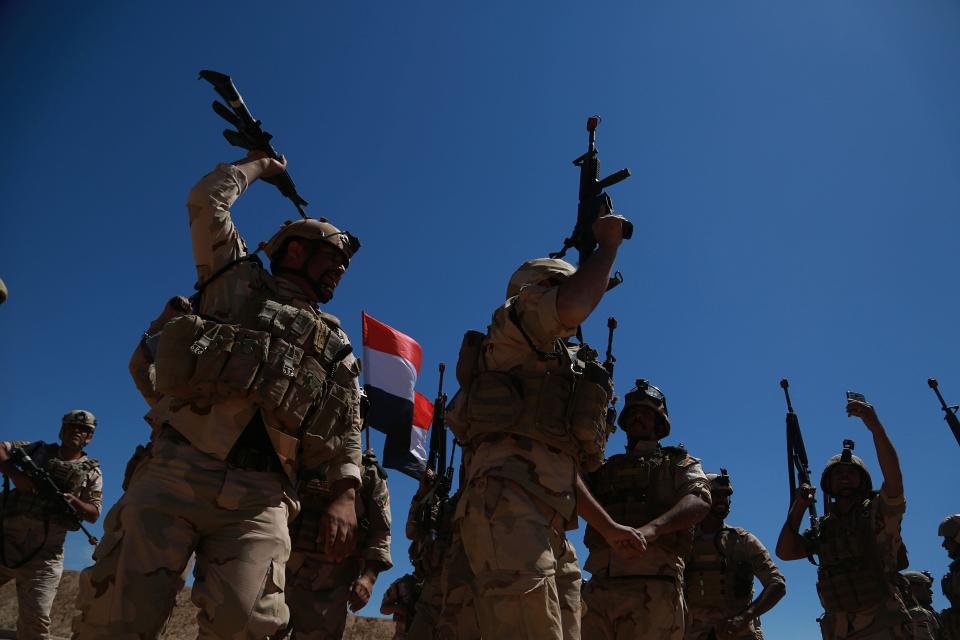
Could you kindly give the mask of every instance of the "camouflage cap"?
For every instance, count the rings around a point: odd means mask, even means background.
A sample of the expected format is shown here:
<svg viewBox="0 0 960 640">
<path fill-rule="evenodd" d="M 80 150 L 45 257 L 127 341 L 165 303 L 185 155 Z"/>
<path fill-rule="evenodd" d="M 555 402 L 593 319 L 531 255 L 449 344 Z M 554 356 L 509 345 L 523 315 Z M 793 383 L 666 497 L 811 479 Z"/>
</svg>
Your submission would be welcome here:
<svg viewBox="0 0 960 640">
<path fill-rule="evenodd" d="M 75 424 L 87 426 L 93 429 L 96 427 L 97 423 L 95 416 L 89 411 L 77 409 L 67 412 L 62 419 L 62 425 Z"/>
<path fill-rule="evenodd" d="M 526 286 L 533 285 L 554 277 L 565 279 L 576 272 L 576 268 L 571 264 L 563 260 L 551 258 L 539 258 L 525 261 L 511 276 L 506 292 L 506 300 L 519 294 L 520 290 Z"/>
<path fill-rule="evenodd" d="M 311 241 L 323 241 L 333 246 L 342 253 L 348 266 L 351 258 L 360 249 L 360 243 L 358 239 L 347 231 L 342 231 L 323 218 L 316 219 L 308 218 L 292 222 L 287 220 L 269 241 L 263 243 L 262 247 L 267 256 L 272 260 L 276 259 L 280 251 L 285 247 L 288 240 L 296 238 Z"/>
<path fill-rule="evenodd" d="M 868 469 L 864 461 L 859 457 L 850 453 L 848 460 L 846 451 L 831 457 L 828 461 L 821 476 L 820 485 L 824 493 L 831 494 L 833 489 L 830 485 L 830 476 L 834 468 L 843 465 L 850 465 L 856 467 L 860 473 L 862 480 L 861 487 L 865 493 L 871 493 L 873 490 L 872 479 Z"/>
<path fill-rule="evenodd" d="M 926 571 L 902 571 L 901 575 L 906 578 L 910 582 L 916 584 L 921 584 L 925 586 L 932 586 L 934 580 L 932 575 Z"/>
<path fill-rule="evenodd" d="M 710 491 L 712 495 L 722 494 L 731 496 L 734 491 L 732 483 L 726 469 L 721 469 L 720 473 L 707 473 L 706 476 L 710 485 Z"/>
<path fill-rule="evenodd" d="M 665 396 L 659 388 L 651 384 L 645 379 L 637 379 L 635 387 L 628 392 L 624 398 L 624 406 L 619 415 L 617 423 L 622 428 L 630 422 L 632 411 L 641 406 L 647 406 L 653 408 L 659 415 L 661 419 L 657 421 L 657 438 L 661 439 L 670 434 L 670 421 Z"/>
<path fill-rule="evenodd" d="M 960 544 L 960 514 L 952 514 L 954 515 L 947 516 L 940 524 L 938 528 L 938 535 L 945 538 Z"/>
</svg>

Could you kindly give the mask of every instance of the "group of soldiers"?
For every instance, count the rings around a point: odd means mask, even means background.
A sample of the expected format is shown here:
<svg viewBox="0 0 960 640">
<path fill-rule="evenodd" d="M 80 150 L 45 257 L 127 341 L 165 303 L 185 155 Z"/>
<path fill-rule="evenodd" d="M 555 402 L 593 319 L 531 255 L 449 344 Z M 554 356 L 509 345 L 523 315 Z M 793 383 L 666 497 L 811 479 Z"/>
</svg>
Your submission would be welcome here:
<svg viewBox="0 0 960 640">
<path fill-rule="evenodd" d="M 220 164 L 191 190 L 187 204 L 198 282 L 193 298 L 172 298 L 133 351 L 129 370 L 149 405 L 150 441 L 128 463 L 122 498 L 109 510 L 91 565 L 81 573 L 73 638 L 155 638 L 162 632 L 192 562 L 199 638 L 340 638 L 349 610 L 366 605 L 379 574 L 391 568 L 389 495 L 385 473 L 370 450 L 361 451 L 364 403 L 358 380 L 360 365 L 338 320 L 319 308 L 331 299 L 361 243 L 322 218 L 288 223 L 250 254 L 229 213 L 234 201 L 257 180 L 273 181 L 285 171 L 286 162 L 255 151 L 235 163 Z M 759 618 L 785 596 L 785 580 L 761 542 L 746 530 L 726 525 L 734 487 L 726 470 L 708 474 L 683 447 L 660 445 L 672 430 L 665 395 L 647 380 L 637 380 L 618 415 L 611 408 L 613 381 L 593 350 L 571 339 L 606 293 L 627 220 L 608 211 L 591 224 L 597 249 L 576 268 L 557 257 L 528 260 L 513 274 L 485 332 L 466 332 L 456 369 L 460 389 L 447 407 L 446 420 L 463 450 L 458 491 L 447 498 L 437 475 L 425 472 L 405 524 L 415 571 L 389 586 L 381 610 L 396 615 L 398 638 L 628 638 L 695 639 L 762 638 Z M 824 639 L 960 638 L 960 515 L 948 517 L 939 529 L 953 564 L 942 586 L 953 607 L 939 616 L 930 610 L 930 576 L 907 572 L 899 525 L 906 506 L 897 455 L 871 404 L 851 399 L 846 409 L 871 432 L 884 478 L 877 492 L 863 462 L 848 451 L 830 460 L 821 479 L 827 513 L 802 535 L 798 528 L 814 488 L 800 486 L 776 546 L 782 560 L 817 559 Z M 17 579 L 20 638 L 48 638 L 52 599 L 61 573 L 65 532 L 100 516 L 102 479 L 98 464 L 84 453 L 97 424 L 90 411 L 76 410 L 64 415 L 59 443 L 0 443 L 0 470 L 16 487 L 3 493 L 0 580 Z M 59 501 L 40 490 L 22 464 L 26 456 L 48 473 L 60 489 Z M 578 515 L 586 521 L 587 583 L 566 532 L 578 527 Z M 626 452 L 607 457 L 606 444 L 616 425 L 627 434 Z"/>
</svg>

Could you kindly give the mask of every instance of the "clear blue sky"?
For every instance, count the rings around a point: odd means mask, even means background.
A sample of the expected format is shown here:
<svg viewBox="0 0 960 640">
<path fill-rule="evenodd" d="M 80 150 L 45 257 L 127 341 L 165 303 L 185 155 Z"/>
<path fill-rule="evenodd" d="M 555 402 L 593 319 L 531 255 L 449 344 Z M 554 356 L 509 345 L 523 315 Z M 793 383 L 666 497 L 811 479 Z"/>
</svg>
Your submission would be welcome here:
<svg viewBox="0 0 960 640">
<path fill-rule="evenodd" d="M 0 438 L 55 438 L 61 414 L 78 406 L 94 411 L 101 423 L 90 452 L 103 461 L 107 505 L 119 498 L 122 469 L 135 444 L 146 440 L 145 408 L 126 372 L 127 357 L 145 326 L 171 294 L 189 292 L 195 279 L 184 206 L 188 188 L 216 163 L 239 156 L 220 136 L 221 123 L 208 107 L 215 95 L 195 74 L 204 67 L 231 73 L 253 110 L 271 130 L 313 212 L 361 236 L 364 245 L 329 307 L 359 344 L 361 309 L 417 338 L 425 348 L 421 391 L 432 397 L 439 360 L 453 365 L 463 330 L 484 327 L 519 262 L 555 250 L 574 222 L 577 174 L 569 162 L 585 149 L 584 117 L 600 113 L 599 146 L 606 171 L 629 165 L 635 175 L 611 191 L 618 209 L 636 223 L 635 239 L 624 244 L 618 264 L 627 281 L 605 299 L 585 329 L 588 340 L 601 343 L 607 315 L 619 317 L 617 385 L 622 394 L 636 377 L 648 377 L 668 393 L 675 433 L 709 470 L 728 467 L 736 485 L 731 522 L 749 528 L 772 547 L 787 507 L 781 377 L 789 376 L 816 475 L 847 436 L 878 472 L 867 431 L 844 415 L 844 390 L 860 390 L 874 403 L 900 451 L 909 507 L 903 527 L 913 566 L 941 576 L 948 562 L 934 531 L 943 515 L 956 511 L 957 448 L 925 379 L 938 376 L 947 397 L 960 402 L 957 338 L 956 245 L 960 199 L 960 6 L 955 1 L 745 0 L 734 2 L 527 3 L 393 2 L 361 3 L 0 3 L 0 103 L 6 148 L 0 179 L 0 271 L 11 297 L 0 310 Z M 788 598 L 763 620 L 770 638 L 814 638 L 819 608 L 810 564 L 787 563 Z M 237 204 L 234 217 L 251 246 L 297 213 L 270 186 L 257 184 Z M 381 578 L 372 602 L 376 606 L 387 583 L 409 569 L 402 527 L 414 482 L 392 473 L 396 569 Z M 68 544 L 67 565 L 76 569 L 88 563 L 86 542 L 74 534 Z"/>
</svg>

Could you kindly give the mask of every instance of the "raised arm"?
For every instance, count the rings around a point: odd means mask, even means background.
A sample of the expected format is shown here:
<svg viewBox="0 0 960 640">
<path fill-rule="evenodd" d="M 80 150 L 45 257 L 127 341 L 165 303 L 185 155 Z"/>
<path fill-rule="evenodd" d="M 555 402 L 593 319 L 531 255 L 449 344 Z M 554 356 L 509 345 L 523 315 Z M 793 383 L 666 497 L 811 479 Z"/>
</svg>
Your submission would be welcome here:
<svg viewBox="0 0 960 640">
<path fill-rule="evenodd" d="M 579 267 L 577 271 L 560 285 L 557 297 L 557 310 L 560 321 L 564 326 L 575 327 L 583 323 L 598 304 L 606 291 L 619 246 L 622 242 L 623 224 L 624 217 L 614 215 L 607 215 L 597 218 L 593 226 L 593 231 L 598 243 L 598 250 Z"/>
<path fill-rule="evenodd" d="M 806 542 L 799 532 L 800 526 L 804 515 L 809 506 L 813 502 L 815 495 L 815 488 L 808 485 L 803 485 L 798 488 L 784 524 L 779 535 L 775 552 L 778 558 L 787 561 L 797 560 L 807 557 L 808 551 Z"/>
<path fill-rule="evenodd" d="M 872 434 L 878 460 L 883 476 L 881 491 L 887 499 L 896 499 L 903 495 L 904 491 L 902 473 L 897 453 L 877 415 L 874 407 L 869 403 L 852 400 L 847 403 L 847 412 L 849 417 L 859 417 Z"/>
</svg>

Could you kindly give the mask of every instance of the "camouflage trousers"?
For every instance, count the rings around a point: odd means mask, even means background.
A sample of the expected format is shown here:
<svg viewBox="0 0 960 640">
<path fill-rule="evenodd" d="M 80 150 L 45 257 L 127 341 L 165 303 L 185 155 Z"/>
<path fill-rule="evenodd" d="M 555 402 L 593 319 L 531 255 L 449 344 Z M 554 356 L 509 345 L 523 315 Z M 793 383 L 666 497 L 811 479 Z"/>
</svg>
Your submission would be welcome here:
<svg viewBox="0 0 960 640">
<path fill-rule="evenodd" d="M 737 634 L 717 632 L 717 626 L 737 613 L 733 612 L 728 615 L 717 615 L 716 610 L 711 609 L 707 610 L 691 608 L 688 618 L 684 639 L 689 640 L 763 640 L 763 635 L 759 625 L 759 620 L 754 620 L 743 630 Z"/>
<path fill-rule="evenodd" d="M 440 575 L 434 575 L 424 581 L 421 592 L 414 607 L 414 613 L 406 637 L 410 640 L 432 640 L 434 632 L 439 621 L 443 602 Z"/>
<path fill-rule="evenodd" d="M 473 590 L 474 575 L 469 565 L 459 531 L 455 531 L 451 543 L 445 555 L 441 576 L 441 582 L 443 594 L 442 607 L 435 635 L 438 640 L 480 640 L 480 633 L 476 613 Z"/>
<path fill-rule="evenodd" d="M 533 497 L 515 482 L 495 477 L 484 476 L 473 481 L 461 499 L 466 501 L 462 519 L 459 524 L 465 553 L 475 577 L 474 592 L 476 615 L 483 638 L 521 638 L 535 640 L 580 640 L 580 595 L 581 575 L 573 546 L 565 539 L 563 518 L 555 511 Z"/>
<path fill-rule="evenodd" d="M 95 564 L 82 572 L 77 603 L 79 614 L 73 621 L 74 639 L 108 638 L 115 640 L 154 638 L 160 633 L 183 583 L 182 574 L 192 553 L 197 552 L 191 601 L 198 607 L 199 638 L 250 639 L 273 635 L 287 623 L 288 611 L 283 598 L 284 566 L 290 551 L 283 475 L 278 473 L 238 470 L 203 453 L 167 431 L 155 444 L 149 458 L 137 469 L 128 490 L 106 516 L 103 538 L 94 553 Z"/>
<path fill-rule="evenodd" d="M 686 603 L 678 581 L 635 577 L 624 577 L 610 578 L 594 577 L 584 586 L 583 595 L 586 610 L 583 620 L 583 637 L 592 640 L 683 640 L 685 631 Z"/>
<path fill-rule="evenodd" d="M 359 560 L 351 558 L 339 564 L 330 562 L 328 558 L 319 554 L 294 550 L 286 566 L 286 580 L 285 599 L 290 611 L 290 622 L 293 628 L 293 640 L 339 640 L 344 634 L 351 587 L 360 574 Z"/>
<path fill-rule="evenodd" d="M 3 519 L 3 533 L 4 557 L 10 565 L 17 566 L 36 550 L 35 555 L 18 567 L 10 568 L 0 563 L 0 586 L 15 579 L 18 604 L 17 637 L 26 640 L 47 640 L 50 636 L 50 613 L 63 571 L 63 546 L 66 534 L 65 530 L 52 524 L 46 534 L 43 520 L 26 516 L 13 516 Z M 36 548 L 41 543 L 43 548 Z"/>
</svg>

